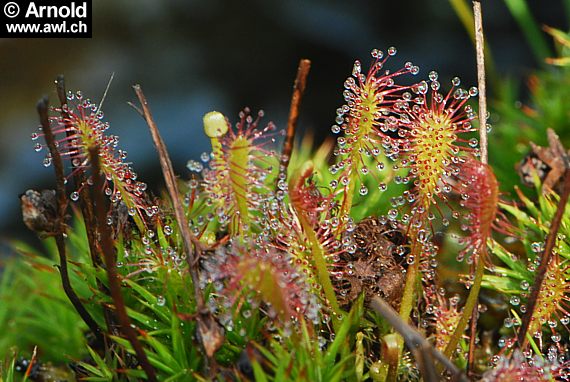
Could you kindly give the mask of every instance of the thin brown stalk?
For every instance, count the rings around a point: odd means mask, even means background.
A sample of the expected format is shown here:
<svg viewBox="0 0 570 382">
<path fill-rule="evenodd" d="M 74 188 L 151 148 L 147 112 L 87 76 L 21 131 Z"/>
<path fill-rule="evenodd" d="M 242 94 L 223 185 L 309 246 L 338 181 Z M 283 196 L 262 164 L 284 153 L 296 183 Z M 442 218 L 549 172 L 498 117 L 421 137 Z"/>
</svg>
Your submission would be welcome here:
<svg viewBox="0 0 570 382">
<path fill-rule="evenodd" d="M 440 380 L 435 371 L 433 363 L 434 359 L 440 362 L 453 376 L 453 381 L 468 381 L 467 377 L 447 358 L 430 344 L 415 328 L 405 322 L 391 306 L 379 297 L 374 297 L 371 302 L 371 306 L 378 314 L 382 315 L 391 326 L 401 335 L 409 349 L 411 350 L 422 371 L 425 381 L 436 381 Z"/>
<path fill-rule="evenodd" d="M 451 6 L 454 10 L 459 19 L 468 33 L 470 39 L 473 44 L 476 45 L 475 37 L 474 18 L 470 8 L 468 0 L 449 0 Z M 496 75 L 495 65 L 491 50 L 487 42 L 484 49 L 486 62 L 487 78 L 490 82 L 494 84 L 498 83 L 497 73 Z"/>
<path fill-rule="evenodd" d="M 299 107 L 306 87 L 306 83 L 311 64 L 311 61 L 307 59 L 300 59 L 296 78 L 294 83 L 293 92 L 291 100 L 286 135 L 283 145 L 279 172 L 285 176 L 284 180 L 286 181 L 288 167 L 291 157 L 296 133 L 297 123 L 299 112 Z"/>
<path fill-rule="evenodd" d="M 555 215 L 551 223 L 549 231 L 545 242 L 545 246 L 541 256 L 540 263 L 536 271 L 535 278 L 527 305 L 527 312 L 523 317 L 521 327 L 518 334 L 518 339 L 520 346 L 524 349 L 528 343 L 527 335 L 533 315 L 534 315 L 536 306 L 545 276 L 553 256 L 553 250 L 557 236 L 570 194 L 570 168 L 568 165 L 568 158 L 564 158 L 566 166 L 562 191 L 557 207 Z"/>
<path fill-rule="evenodd" d="M 203 251 L 202 244 L 190 231 L 184 209 L 179 197 L 180 194 L 170 158 L 148 105 L 146 98 L 140 85 L 135 85 L 133 88 L 141 105 L 142 114 L 146 121 L 158 154 L 166 186 L 173 206 L 176 219 L 184 244 L 187 255 L 187 261 L 192 281 L 198 314 L 196 315 L 197 329 L 200 339 L 200 345 L 205 356 L 205 368 L 212 377 L 215 373 L 216 363 L 213 355 L 223 342 L 223 331 L 205 305 L 199 282 L 198 261 Z"/>
<path fill-rule="evenodd" d="M 474 0 L 473 3 L 475 43 L 477 67 L 478 86 L 479 96 L 479 134 L 480 158 L 482 163 L 488 163 L 487 115 L 486 83 L 485 62 L 485 52 L 482 13 L 480 0 Z M 474 304 L 471 312 L 464 310 L 463 314 L 471 314 L 470 338 L 468 354 L 468 360 L 467 371 L 473 370 L 475 347 L 475 341 L 478 313 L 478 303 L 479 285 L 475 285 L 472 292 L 476 292 Z M 481 262 L 479 267 L 484 271 L 483 259 L 483 255 L 481 252 L 477 261 Z M 475 280 L 480 284 L 482 278 L 482 274 Z"/>
<path fill-rule="evenodd" d="M 101 171 L 99 157 L 99 147 L 94 147 L 89 149 L 90 158 L 92 169 L 92 174 L 94 181 L 93 191 L 94 195 L 96 218 L 96 224 L 100 237 L 100 243 L 105 263 L 107 273 L 110 292 L 115 308 L 117 318 L 119 322 L 121 331 L 131 344 L 134 350 L 139 363 L 146 374 L 149 381 L 158 381 L 154 369 L 150 363 L 142 346 L 138 339 L 136 330 L 132 327 L 126 309 L 121 291 L 121 282 L 119 278 L 116 265 L 115 248 L 109 226 L 106 222 L 108 208 L 105 201 L 104 190 L 105 181 Z"/>
<path fill-rule="evenodd" d="M 50 153 L 55 172 L 57 203 L 58 207 L 55 237 L 56 244 L 59 255 L 59 268 L 63 290 L 79 315 L 96 337 L 97 345 L 103 344 L 104 339 L 100 328 L 83 305 L 73 288 L 70 281 L 67 263 L 67 257 L 64 236 L 65 228 L 65 216 L 68 203 L 65 186 L 65 178 L 62 159 L 56 145 L 55 138 L 51 129 L 48 117 L 48 99 L 45 97 L 37 103 L 37 108 L 44 137 Z"/>
<path fill-rule="evenodd" d="M 479 94 L 479 127 L 481 159 L 483 163 L 488 163 L 488 151 L 487 128 L 487 110 L 486 87 L 485 59 L 484 48 L 484 38 L 482 17 L 481 4 L 480 0 L 474 0 L 473 5 L 475 28 L 476 55 L 477 63 L 478 90 Z"/>
<path fill-rule="evenodd" d="M 172 164 L 164 143 L 158 131 L 158 129 L 148 106 L 148 103 L 140 85 L 136 85 L 133 87 L 141 105 L 143 115 L 149 127 L 153 141 L 158 153 L 163 174 L 167 189 L 173 205 L 175 215 L 184 243 L 190 268 L 190 272 L 194 286 L 194 292 L 197 304 L 201 308 L 204 304 L 203 296 L 199 288 L 199 279 L 197 267 L 197 258 L 201 255 L 202 246 L 198 239 L 193 235 L 189 229 L 187 220 L 182 203 L 179 198 L 179 192 L 176 177 L 173 170 Z"/>
</svg>

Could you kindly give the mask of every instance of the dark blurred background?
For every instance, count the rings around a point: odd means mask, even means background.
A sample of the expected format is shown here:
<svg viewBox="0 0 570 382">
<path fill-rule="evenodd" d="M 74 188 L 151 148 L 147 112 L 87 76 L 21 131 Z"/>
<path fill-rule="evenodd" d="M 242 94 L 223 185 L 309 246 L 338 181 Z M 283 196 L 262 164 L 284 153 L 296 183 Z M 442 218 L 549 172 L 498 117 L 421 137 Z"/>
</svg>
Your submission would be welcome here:
<svg viewBox="0 0 570 382">
<path fill-rule="evenodd" d="M 398 54 L 389 67 L 397 68 L 408 60 L 420 66 L 422 77 L 435 68 L 445 83 L 454 76 L 460 76 L 466 86 L 476 85 L 475 58 L 469 37 L 447 0 L 307 1 L 137 0 L 125 1 L 93 0 L 93 39 L 0 39 L 0 227 L 0 239 L 5 244 L 8 238 L 30 238 L 20 218 L 18 195 L 29 188 L 53 188 L 53 169 L 42 166 L 43 153 L 35 153 L 29 136 L 37 128 L 36 101 L 44 94 L 56 101 L 53 82 L 57 74 L 64 74 L 69 89 L 80 90 L 95 101 L 100 100 L 111 74 L 115 75 L 104 105 L 105 119 L 111 123 L 111 133 L 121 136 L 121 148 L 126 149 L 136 171 L 157 192 L 162 186 L 157 159 L 145 123 L 126 103 L 135 99 L 131 84 L 142 84 L 179 175 L 187 177 L 186 162 L 209 148 L 202 131 L 201 117 L 206 112 L 216 109 L 233 119 L 244 106 L 265 110 L 267 117 L 281 127 L 285 127 L 294 76 L 299 58 L 311 58 L 312 66 L 299 124 L 303 130 L 316 132 L 318 141 L 327 136 L 338 106 L 342 104 L 343 82 L 350 73 L 354 59 L 360 58 L 366 67 L 372 47 L 384 50 L 391 46 L 398 47 Z M 483 1 L 486 38 L 492 49 L 498 72 L 524 81 L 526 75 L 538 65 L 503 0 Z M 567 30 L 565 11 L 561 0 L 536 0 L 529 2 L 537 22 Z"/>
</svg>

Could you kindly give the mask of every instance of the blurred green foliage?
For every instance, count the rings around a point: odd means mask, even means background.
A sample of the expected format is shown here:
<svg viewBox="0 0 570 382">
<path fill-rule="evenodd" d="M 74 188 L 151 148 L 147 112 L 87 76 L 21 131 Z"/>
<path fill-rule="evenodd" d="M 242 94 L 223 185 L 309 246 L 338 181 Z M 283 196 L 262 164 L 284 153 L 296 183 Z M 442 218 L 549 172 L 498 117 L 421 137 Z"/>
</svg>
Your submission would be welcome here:
<svg viewBox="0 0 570 382">
<path fill-rule="evenodd" d="M 57 268 L 55 245 L 51 240 L 46 240 L 46 257 L 22 243 L 14 244 L 22 256 L 7 261 L 3 268 L 0 283 L 0 382 L 10 382 L 23 379 L 15 376 L 15 360 L 20 356 L 30 358 L 35 345 L 41 361 L 65 366 L 72 361 L 83 370 L 85 380 L 98 381 L 139 380 L 145 376 L 132 362 L 133 349 L 128 341 L 115 335 L 112 339 L 118 345 L 107 354 L 100 354 L 93 350 L 84 334 L 86 329 L 64 294 Z M 151 245 L 143 240 L 133 240 L 128 248 L 123 245 L 118 248 L 119 273 L 125 278 L 123 291 L 129 316 L 140 332 L 150 362 L 156 369 L 161 380 L 174 381 L 205 380 L 200 373 L 204 360 L 196 344 L 194 317 L 197 313 L 189 275 L 178 268 L 184 259 L 171 257 L 172 247 L 181 247 L 180 238 L 173 223 L 174 233 L 166 235 L 160 226 Z M 528 76 L 528 100 L 521 101 L 521 89 L 517 78 L 498 79 L 497 72 L 490 72 L 494 96 L 490 101 L 492 127 L 489 139 L 490 161 L 504 192 L 510 193 L 520 181 L 514 167 L 529 150 L 529 141 L 545 147 L 547 128 L 553 128 L 567 145 L 570 141 L 570 35 L 558 30 L 548 30 L 556 42 L 557 57 L 551 57 L 549 44 L 530 14 L 525 0 L 504 0 L 524 32 L 536 57 L 545 64 Z M 332 381 L 373 379 L 373 375 L 364 372 L 364 349 L 378 344 L 357 341 L 357 332 L 378 330 L 380 338 L 390 330 L 376 314 L 365 315 L 361 297 L 336 330 L 335 337 L 320 343 L 320 334 L 303 322 L 299 332 L 292 335 L 281 333 L 282 341 L 264 337 L 265 318 L 255 308 L 253 315 L 243 316 L 247 305 L 228 309 L 233 319 L 233 330 L 226 332 L 224 346 L 216 353 L 216 359 L 222 367 L 235 372 L 241 355 L 247 351 L 255 379 L 261 381 L 312 380 Z M 510 297 L 522 295 L 521 283 L 533 284 L 533 274 L 525 262 L 536 260 L 536 244 L 543 240 L 556 207 L 556 196 L 543 196 L 539 190 L 536 196 L 538 205 L 520 193 L 520 207 L 503 205 L 524 234 L 521 248 L 506 248 L 495 241 L 492 246 L 496 266 L 485 277 L 483 286 Z M 105 325 L 102 306 L 112 307 L 111 299 L 101 291 L 96 280 L 106 280 L 106 273 L 89 265 L 89 255 L 85 227 L 76 222 L 67 240 L 70 255 L 71 279 L 75 290 L 100 325 Z M 400 194 L 404 186 L 394 184 L 395 173 L 387 171 L 379 178 L 365 177 L 366 186 L 373 191 L 366 196 L 356 196 L 352 215 L 357 222 L 367 216 L 384 214 L 390 208 L 391 198 Z M 290 169 L 292 173 L 310 159 L 315 165 L 317 184 L 321 185 L 325 194 L 332 177 L 329 171 L 332 145 L 327 142 L 315 151 L 309 138 L 299 144 L 292 157 Z M 569 260 L 570 214 L 567 210 L 562 226 L 559 254 Z M 206 297 L 218 292 L 209 283 L 204 290 Z M 219 226 L 206 226 L 213 241 Z M 389 184 L 386 193 L 377 191 L 380 182 Z M 470 24 L 459 2 L 454 1 L 456 9 L 462 9 L 464 23 Z M 209 211 L 207 206 L 197 204 L 200 214 Z M 458 248 L 447 246 L 447 256 Z M 190 219 L 196 217 L 195 211 L 189 211 Z"/>
</svg>

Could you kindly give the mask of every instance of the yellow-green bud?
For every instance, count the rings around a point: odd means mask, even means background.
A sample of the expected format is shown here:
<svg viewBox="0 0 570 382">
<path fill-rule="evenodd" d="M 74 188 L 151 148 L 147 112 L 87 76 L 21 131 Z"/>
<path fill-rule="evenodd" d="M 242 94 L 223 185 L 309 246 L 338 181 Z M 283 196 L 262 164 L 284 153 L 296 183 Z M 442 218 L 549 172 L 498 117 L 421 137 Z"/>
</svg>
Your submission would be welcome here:
<svg viewBox="0 0 570 382">
<path fill-rule="evenodd" d="M 204 127 L 204 131 L 207 136 L 211 138 L 219 138 L 225 135 L 228 131 L 228 125 L 225 117 L 222 113 L 215 111 L 211 111 L 204 115 L 203 119 Z"/>
</svg>

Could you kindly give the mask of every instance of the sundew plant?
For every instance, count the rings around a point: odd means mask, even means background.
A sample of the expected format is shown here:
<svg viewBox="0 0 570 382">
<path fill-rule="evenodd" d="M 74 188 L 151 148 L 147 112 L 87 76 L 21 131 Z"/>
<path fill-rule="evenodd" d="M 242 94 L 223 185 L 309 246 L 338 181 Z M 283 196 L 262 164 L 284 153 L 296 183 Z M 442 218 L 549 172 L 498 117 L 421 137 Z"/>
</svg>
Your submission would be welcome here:
<svg viewBox="0 0 570 382">
<path fill-rule="evenodd" d="M 164 177 L 166 191 L 153 195 L 128 159 L 99 103 L 78 91 L 67 91 L 63 76 L 56 79 L 57 102 L 38 101 L 39 129 L 32 134 L 34 149 L 44 157 L 38 161 L 55 174 L 53 190 L 26 190 L 20 197 L 24 223 L 45 242 L 44 254 L 23 243 L 14 243 L 21 256 L 5 263 L 0 283 L 0 381 L 388 381 L 482 380 L 487 381 L 547 381 L 568 379 L 570 304 L 570 213 L 565 209 L 570 191 L 570 163 L 567 150 L 554 130 L 541 129 L 548 146 L 527 141 L 528 155 L 518 158 L 521 186 L 505 191 L 491 161 L 494 135 L 489 134 L 481 28 L 476 29 L 478 84 L 463 85 L 459 78 L 422 70 L 410 61 L 398 68 L 392 61 L 397 49 L 371 50 L 371 56 L 358 59 L 340 90 L 345 102 L 332 115 L 332 138 L 315 149 L 310 137 L 296 137 L 296 124 L 311 62 L 300 60 L 287 126 L 277 126 L 263 111 L 245 108 L 235 117 L 213 109 L 200 122 L 212 148 L 198 158 L 188 158 L 188 172 L 177 177 L 141 86 L 133 86 L 138 102 L 130 104 L 151 133 Z M 550 58 L 548 72 L 537 74 L 543 82 L 558 74 L 561 86 L 570 80 L 567 69 L 570 37 L 559 30 L 548 29 L 562 49 L 559 58 Z M 475 25 L 480 22 L 480 5 L 475 4 Z M 498 141 L 509 135 L 498 130 Z M 541 108 L 531 116 L 549 113 Z"/>
</svg>

